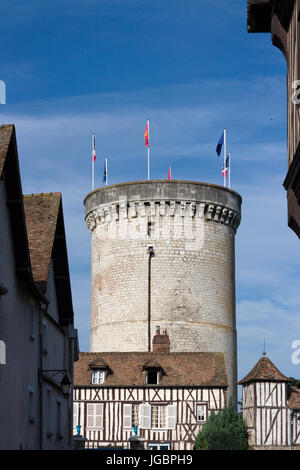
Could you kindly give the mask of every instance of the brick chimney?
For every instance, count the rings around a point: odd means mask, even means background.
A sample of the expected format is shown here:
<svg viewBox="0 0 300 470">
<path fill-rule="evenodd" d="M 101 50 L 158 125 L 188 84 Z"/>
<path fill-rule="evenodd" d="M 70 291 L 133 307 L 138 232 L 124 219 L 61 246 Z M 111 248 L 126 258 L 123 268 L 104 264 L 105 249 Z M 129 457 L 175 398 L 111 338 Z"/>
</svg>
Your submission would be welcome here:
<svg viewBox="0 0 300 470">
<path fill-rule="evenodd" d="M 170 351 L 170 342 L 169 337 L 166 330 L 167 329 L 163 330 L 163 334 L 160 333 L 160 326 L 156 326 L 156 333 L 154 337 L 153 338 L 153 344 L 152 342 L 153 348 L 153 352 L 164 352 L 169 353 Z"/>
</svg>

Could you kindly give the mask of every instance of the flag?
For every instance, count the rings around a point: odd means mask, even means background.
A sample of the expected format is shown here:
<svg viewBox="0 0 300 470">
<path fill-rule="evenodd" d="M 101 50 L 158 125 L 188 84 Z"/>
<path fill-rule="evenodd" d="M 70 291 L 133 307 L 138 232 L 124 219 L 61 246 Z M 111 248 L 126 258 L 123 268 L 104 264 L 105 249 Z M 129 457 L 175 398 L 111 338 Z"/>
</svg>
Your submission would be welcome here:
<svg viewBox="0 0 300 470">
<path fill-rule="evenodd" d="M 96 136 L 92 135 L 92 160 L 95 164 L 96 159 L 95 146 L 95 137 Z"/>
<path fill-rule="evenodd" d="M 222 134 L 222 135 L 218 143 L 216 150 L 218 156 L 220 156 L 223 144 L 224 144 L 224 130 Z"/>
<path fill-rule="evenodd" d="M 146 127 L 144 135 L 145 141 L 145 147 L 146 145 L 149 149 L 149 125 L 148 120 L 146 126 Z"/>
<path fill-rule="evenodd" d="M 168 180 L 171 180 L 171 164 L 169 167 L 168 178 Z"/>
<path fill-rule="evenodd" d="M 228 154 L 226 160 L 226 168 L 228 169 L 230 166 L 230 154 Z"/>
<path fill-rule="evenodd" d="M 104 162 L 104 169 L 103 182 L 106 182 L 107 178 L 106 163 L 106 159 Z"/>
<path fill-rule="evenodd" d="M 225 178 L 227 177 L 229 166 L 230 168 L 230 154 L 228 154 L 226 160 L 225 168 L 223 164 L 222 170 L 222 173 Z"/>
</svg>

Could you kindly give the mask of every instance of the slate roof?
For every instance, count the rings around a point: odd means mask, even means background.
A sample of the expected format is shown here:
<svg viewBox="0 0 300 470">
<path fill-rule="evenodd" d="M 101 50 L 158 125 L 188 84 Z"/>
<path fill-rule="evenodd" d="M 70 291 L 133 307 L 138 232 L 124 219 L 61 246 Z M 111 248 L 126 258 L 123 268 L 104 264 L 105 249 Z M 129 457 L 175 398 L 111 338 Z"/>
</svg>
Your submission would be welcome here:
<svg viewBox="0 0 300 470">
<path fill-rule="evenodd" d="M 289 379 L 280 372 L 271 361 L 267 356 L 263 355 L 248 374 L 239 382 L 239 385 L 243 385 L 251 382 L 260 381 L 285 382 L 289 382 Z"/>
<path fill-rule="evenodd" d="M 145 386 L 144 379 L 143 369 L 146 364 L 157 363 L 161 366 L 165 374 L 161 379 L 160 386 L 164 387 L 181 386 L 190 386 L 219 387 L 226 388 L 228 384 L 223 353 L 175 353 L 131 352 L 104 352 L 94 353 L 82 352 L 79 356 L 79 361 L 75 364 L 74 381 L 74 386 L 92 386 L 91 381 L 92 369 L 97 362 L 107 364 L 110 370 L 107 378 L 103 384 L 97 384 L 96 387 L 104 387 Z"/>
</svg>

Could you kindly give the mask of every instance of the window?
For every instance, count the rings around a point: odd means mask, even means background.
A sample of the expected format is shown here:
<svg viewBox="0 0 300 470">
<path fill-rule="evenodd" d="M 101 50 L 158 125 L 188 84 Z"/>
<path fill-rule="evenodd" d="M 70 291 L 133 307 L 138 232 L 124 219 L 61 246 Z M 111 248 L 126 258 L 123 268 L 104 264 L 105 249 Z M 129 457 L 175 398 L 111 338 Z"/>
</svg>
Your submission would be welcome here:
<svg viewBox="0 0 300 470">
<path fill-rule="evenodd" d="M 207 418 L 207 404 L 203 403 L 201 404 L 197 404 L 197 421 L 198 423 L 202 423 L 206 422 Z"/>
<path fill-rule="evenodd" d="M 140 415 L 139 409 L 140 405 L 138 404 L 124 404 L 123 407 L 123 427 L 128 429 L 132 429 L 133 425 L 139 427 L 139 423 Z"/>
<path fill-rule="evenodd" d="M 87 427 L 90 428 L 96 429 L 103 428 L 103 403 L 88 403 L 87 406 Z"/>
<path fill-rule="evenodd" d="M 148 450 L 170 450 L 170 444 L 168 443 L 162 443 L 164 444 L 156 443 L 149 443 L 148 446 Z"/>
<path fill-rule="evenodd" d="M 73 404 L 73 432 L 76 432 L 77 434 L 77 427 L 79 424 L 79 404 L 80 403 L 76 402 L 74 403 Z"/>
<path fill-rule="evenodd" d="M 123 428 L 132 428 L 132 426 L 137 426 L 141 429 L 176 429 L 177 415 L 177 404 L 165 405 L 153 405 L 144 403 L 139 405 L 135 404 L 123 404 Z"/>
<path fill-rule="evenodd" d="M 167 407 L 165 406 L 152 406 L 151 412 L 151 416 L 152 428 L 166 428 L 167 426 Z"/>
<path fill-rule="evenodd" d="M 94 370 L 92 374 L 92 384 L 103 384 L 105 379 L 105 371 L 103 370 Z"/>
<path fill-rule="evenodd" d="M 147 383 L 150 384 L 158 384 L 159 382 L 159 372 L 158 372 L 155 370 L 151 371 L 150 369 L 147 373 Z"/>
<path fill-rule="evenodd" d="M 139 405 L 132 405 L 132 426 L 139 426 Z"/>
</svg>

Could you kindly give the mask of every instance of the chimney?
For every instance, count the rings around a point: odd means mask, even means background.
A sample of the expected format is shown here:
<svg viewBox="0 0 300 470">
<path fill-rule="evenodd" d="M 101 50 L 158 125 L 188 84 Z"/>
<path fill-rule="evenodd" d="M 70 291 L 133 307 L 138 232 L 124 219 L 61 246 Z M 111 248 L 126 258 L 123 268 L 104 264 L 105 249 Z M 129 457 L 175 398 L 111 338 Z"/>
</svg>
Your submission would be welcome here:
<svg viewBox="0 0 300 470">
<path fill-rule="evenodd" d="M 163 334 L 161 336 L 160 330 L 160 326 L 156 326 L 156 333 L 154 337 L 153 338 L 152 347 L 153 345 L 153 352 L 164 352 L 169 353 L 170 351 L 170 342 L 168 334 L 166 329 L 163 330 Z"/>
</svg>

